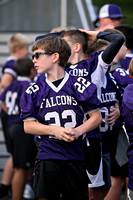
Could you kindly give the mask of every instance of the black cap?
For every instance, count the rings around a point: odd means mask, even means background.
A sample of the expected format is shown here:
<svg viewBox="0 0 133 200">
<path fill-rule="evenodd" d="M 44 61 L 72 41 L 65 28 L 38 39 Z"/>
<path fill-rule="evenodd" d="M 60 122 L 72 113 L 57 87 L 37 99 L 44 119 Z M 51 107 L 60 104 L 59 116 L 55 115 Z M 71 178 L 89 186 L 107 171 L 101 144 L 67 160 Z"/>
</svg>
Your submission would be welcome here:
<svg viewBox="0 0 133 200">
<path fill-rule="evenodd" d="M 36 42 L 38 40 L 46 37 L 55 35 L 58 36 L 65 32 L 64 29 L 63 31 L 51 33 L 46 34 L 37 36 L 35 39 Z"/>
</svg>

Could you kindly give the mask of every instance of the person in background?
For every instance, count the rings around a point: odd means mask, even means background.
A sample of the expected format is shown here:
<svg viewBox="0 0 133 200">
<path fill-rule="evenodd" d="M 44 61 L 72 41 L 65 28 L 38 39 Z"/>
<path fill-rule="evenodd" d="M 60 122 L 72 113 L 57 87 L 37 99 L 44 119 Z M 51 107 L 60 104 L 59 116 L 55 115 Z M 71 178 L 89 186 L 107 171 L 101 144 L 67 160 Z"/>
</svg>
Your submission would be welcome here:
<svg viewBox="0 0 133 200">
<path fill-rule="evenodd" d="M 133 57 L 133 52 L 132 54 L 133 46 L 133 27 L 131 25 L 127 24 L 122 24 L 120 25 L 115 27 L 115 29 L 121 31 L 124 35 L 126 39 L 126 47 L 127 47 L 125 59 L 121 60 L 120 63 L 122 68 L 128 71 L 129 64 L 131 60 Z"/>
<path fill-rule="evenodd" d="M 71 55 L 68 61 L 70 63 L 66 67 L 66 71 L 70 74 L 74 76 L 84 77 L 85 78 L 89 77 L 92 82 L 97 85 L 98 92 L 98 96 L 101 100 L 101 88 L 106 85 L 106 79 L 105 75 L 113 59 L 119 50 L 124 41 L 124 38 L 117 34 L 109 34 L 105 32 L 89 31 L 85 30 L 83 33 L 79 30 L 71 30 L 63 33 L 61 36 L 63 38 L 67 41 L 71 48 Z M 89 178 L 91 182 L 88 186 L 89 194 L 89 199 L 95 199 L 95 189 L 103 185 L 104 185 L 102 164 L 101 139 L 99 132 L 99 130 L 94 130 L 86 135 L 85 142 L 85 158 L 87 169 L 87 173 Z M 99 45 L 95 45 L 95 49 L 94 49 L 90 43 L 89 44 L 86 42 L 91 41 L 96 44 L 101 38 L 104 43 L 101 47 L 105 46 L 110 40 L 111 44 L 107 48 L 107 45 L 105 51 L 94 52 L 90 54 L 90 49 L 94 51 Z M 107 116 L 109 120 L 110 125 L 115 122 L 114 112 L 115 108 L 110 110 L 110 114 Z M 98 194 L 98 198 L 102 200 L 102 197 L 106 195 L 110 187 L 110 184 L 107 184 L 105 190 Z M 87 56 L 86 51 L 89 52 L 90 56 Z M 115 100 L 111 103 L 115 104 Z M 88 34 L 88 37 L 85 35 Z"/>
<path fill-rule="evenodd" d="M 31 59 L 29 58 L 20 58 L 15 61 L 14 67 L 14 71 L 15 71 L 18 77 L 14 80 L 12 82 L 2 93 L 0 97 L 0 106 L 8 115 L 8 127 L 7 131 L 9 144 L 9 149 L 11 153 L 13 160 L 13 166 L 14 172 L 12 180 L 12 199 L 15 200 L 21 200 L 23 196 L 24 189 L 29 169 L 32 169 L 35 159 L 35 147 L 34 138 L 30 135 L 26 135 L 23 128 L 23 122 L 21 118 L 20 120 L 20 111 L 21 113 L 20 104 L 20 100 L 23 93 L 30 84 L 30 83 L 33 79 L 35 76 L 35 72 L 34 65 Z"/>
<path fill-rule="evenodd" d="M 126 153 L 128 146 L 128 140 L 126 136 L 125 130 L 123 127 L 123 122 L 121 116 L 121 112 L 119 118 L 116 122 L 116 124 L 119 129 L 119 131 L 110 138 L 110 145 L 111 165 L 111 181 L 112 185 L 109 191 L 109 192 L 105 198 L 105 200 L 116 200 L 120 199 L 122 190 L 124 185 L 126 182 L 128 175 L 128 159 L 126 155 Z M 122 69 L 120 64 L 119 61 L 125 58 L 126 52 L 126 39 L 124 43 L 122 46 L 119 51 L 116 55 L 113 61 L 111 66 L 110 71 L 122 93 L 123 95 L 124 89 L 129 83 L 133 83 L 133 81 L 131 77 L 127 74 L 126 70 Z M 124 36 L 124 34 L 118 30 L 114 29 L 105 29 L 105 31 L 114 33 L 118 33 Z M 113 130 L 115 134 L 115 127 L 114 126 Z M 121 100 L 119 103 L 121 109 Z M 124 148 L 121 147 L 125 146 L 124 147 Z"/>
<path fill-rule="evenodd" d="M 129 139 L 129 146 L 127 150 L 128 162 L 128 174 L 129 176 L 128 185 L 127 200 L 132 200 L 133 198 L 133 172 L 132 174 L 133 168 L 133 84 L 129 84 L 125 89 L 124 91 L 122 104 L 121 109 L 121 113 L 123 120 L 125 124 L 126 131 Z"/>
<path fill-rule="evenodd" d="M 24 34 L 20 33 L 16 33 L 12 35 L 8 42 L 9 53 L 10 53 L 9 57 L 8 57 L 6 62 L 2 68 L 2 74 L 0 84 L 0 94 L 8 87 L 17 76 L 15 71 L 14 68 L 14 64 L 16 60 L 22 57 L 28 56 L 29 52 L 29 45 L 30 43 L 28 39 Z M 14 172 L 13 167 L 12 156 L 10 156 L 5 165 L 2 177 L 0 188 L 0 198 L 2 198 L 8 195 L 8 192 L 10 188 L 11 180 L 12 182 L 13 172 Z M 9 152 L 8 145 L 7 126 L 7 123 L 8 117 L 7 113 L 2 110 L 0 114 L 1 118 L 3 132 L 5 140 L 6 147 L 8 152 Z"/>
<path fill-rule="evenodd" d="M 114 4 L 107 4 L 103 5 L 100 9 L 99 13 L 95 21 L 94 22 L 94 27 L 96 31 L 103 31 L 104 29 L 113 28 L 119 25 L 120 25 L 121 21 L 121 19 L 125 17 L 122 13 L 121 9 L 118 5 Z"/>
</svg>

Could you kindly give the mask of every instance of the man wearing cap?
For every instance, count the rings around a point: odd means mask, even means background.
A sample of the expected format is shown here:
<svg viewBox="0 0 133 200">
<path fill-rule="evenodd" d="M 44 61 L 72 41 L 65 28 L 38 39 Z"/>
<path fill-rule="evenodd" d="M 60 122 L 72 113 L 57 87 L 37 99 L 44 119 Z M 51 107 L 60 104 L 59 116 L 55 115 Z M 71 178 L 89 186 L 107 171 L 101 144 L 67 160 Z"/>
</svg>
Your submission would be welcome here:
<svg viewBox="0 0 133 200">
<path fill-rule="evenodd" d="M 108 28 L 113 28 L 119 25 L 120 25 L 121 19 L 125 17 L 122 13 L 122 12 L 119 6 L 115 4 L 106 4 L 100 8 L 99 14 L 96 19 L 94 23 L 95 29 L 97 31 L 101 31 Z"/>
</svg>

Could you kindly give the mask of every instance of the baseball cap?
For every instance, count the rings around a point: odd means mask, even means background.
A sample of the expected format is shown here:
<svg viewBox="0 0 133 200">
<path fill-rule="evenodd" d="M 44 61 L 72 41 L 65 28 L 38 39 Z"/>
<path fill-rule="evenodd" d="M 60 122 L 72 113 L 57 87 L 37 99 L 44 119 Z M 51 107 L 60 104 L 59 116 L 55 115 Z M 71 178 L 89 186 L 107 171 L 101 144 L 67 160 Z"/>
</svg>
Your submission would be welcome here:
<svg viewBox="0 0 133 200">
<path fill-rule="evenodd" d="M 37 36 L 35 39 L 35 41 L 36 41 L 43 38 L 50 36 L 56 35 L 57 36 L 61 35 L 64 31 L 65 33 L 65 30 L 61 30 L 63 31 L 57 32 L 49 33 Z"/>
<path fill-rule="evenodd" d="M 133 110 L 133 91 L 132 93 L 133 89 L 133 84 L 129 84 L 124 90 L 123 99 L 124 104 L 131 110 Z"/>
<path fill-rule="evenodd" d="M 121 9 L 118 5 L 114 4 L 106 4 L 100 8 L 99 14 L 96 18 L 93 23 L 94 23 L 94 25 L 97 23 L 100 18 L 113 18 L 111 19 L 116 18 L 125 18 L 125 17 L 122 13 Z"/>
<path fill-rule="evenodd" d="M 122 13 L 121 9 L 118 5 L 114 4 L 104 4 L 106 5 L 102 6 L 99 12 L 99 18 L 108 18 L 106 17 L 111 18 L 121 18 L 125 17 Z"/>
</svg>

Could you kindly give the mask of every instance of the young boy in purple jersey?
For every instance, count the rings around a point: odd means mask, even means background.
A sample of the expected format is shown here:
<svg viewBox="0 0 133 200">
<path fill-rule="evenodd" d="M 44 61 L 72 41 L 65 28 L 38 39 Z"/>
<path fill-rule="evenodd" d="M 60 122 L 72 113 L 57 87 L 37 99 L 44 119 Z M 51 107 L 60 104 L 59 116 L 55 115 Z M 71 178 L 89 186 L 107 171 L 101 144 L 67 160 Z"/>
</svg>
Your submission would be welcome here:
<svg viewBox="0 0 133 200">
<path fill-rule="evenodd" d="M 24 128 L 26 133 L 35 135 L 36 142 L 38 147 L 37 161 L 35 167 L 35 183 L 34 187 L 35 199 L 40 199 L 57 200 L 61 199 L 78 200 L 84 200 L 88 199 L 88 190 L 87 185 L 88 183 L 86 171 L 84 163 L 82 135 L 89 131 L 90 131 L 97 127 L 101 122 L 101 116 L 98 107 L 100 102 L 97 97 L 97 91 L 96 86 L 89 81 L 89 80 L 82 77 L 73 77 L 63 70 L 71 53 L 70 47 L 65 40 L 55 36 L 50 36 L 36 41 L 33 46 L 33 62 L 39 74 L 47 73 L 46 79 L 38 81 L 28 88 L 24 94 L 21 103 L 22 112 L 21 116 L 24 120 Z M 90 117 L 86 122 L 84 116 L 87 111 Z"/>
<path fill-rule="evenodd" d="M 14 69 L 17 75 L 17 79 L 14 80 L 3 92 L 0 97 L 0 101 L 1 101 L 0 105 L 6 112 L 7 110 L 8 118 L 8 127 L 7 131 L 9 144 L 9 151 L 11 154 L 13 159 L 13 163 L 14 173 L 12 183 L 12 199 L 14 200 L 18 200 L 22 199 L 26 179 L 28 172 L 28 171 L 32 166 L 34 162 L 35 156 L 35 146 L 33 137 L 29 135 L 26 135 L 23 128 L 23 122 L 21 118 L 20 120 L 20 111 L 21 113 L 20 105 L 20 101 L 22 93 L 23 93 L 30 84 L 30 83 L 33 79 L 35 75 L 35 71 L 33 63 L 31 59 L 27 58 L 21 58 L 16 61 L 14 65 Z M 6 108 L 5 110 L 3 106 L 3 104 Z"/>
<path fill-rule="evenodd" d="M 71 30 L 63 33 L 61 37 L 65 39 L 69 44 L 72 52 L 70 57 L 68 61 L 71 64 L 66 66 L 66 71 L 73 75 L 73 76 L 77 75 L 78 76 L 85 77 L 83 78 L 89 77 L 91 81 L 97 85 L 98 91 L 98 97 L 101 101 L 101 87 L 106 84 L 106 79 L 105 75 L 113 59 L 119 50 L 124 41 L 124 39 L 121 35 L 117 34 L 109 34 L 105 32 L 101 32 L 87 31 L 87 29 L 84 33 L 78 30 Z M 91 184 L 89 184 L 89 197 L 90 199 L 94 198 L 93 189 L 91 188 L 96 188 L 101 186 L 104 185 L 103 176 L 102 162 L 101 155 L 101 139 L 99 139 L 97 130 L 93 130 L 89 134 L 88 133 L 86 138 L 88 146 L 86 150 L 85 158 L 87 162 L 87 168 L 89 177 L 91 180 Z M 86 51 L 91 48 L 88 44 L 87 45 L 88 40 L 92 40 L 93 43 L 97 41 L 98 39 L 102 39 L 108 41 L 112 42 L 111 43 L 106 49 L 103 53 L 103 51 L 95 52 L 90 55 L 88 59 L 86 59 Z M 114 114 L 115 108 L 111 108 L 110 112 L 111 112 L 108 116 L 107 114 L 108 120 L 109 125 L 113 125 L 117 117 L 118 119 L 118 115 L 117 114 L 116 118 Z M 89 36 L 87 37 L 85 33 L 87 33 Z"/>
<path fill-rule="evenodd" d="M 15 33 L 17 34 L 12 35 L 8 43 L 9 50 L 10 54 L 10 56 L 8 57 L 6 62 L 2 68 L 1 86 L 1 90 L 5 89 L 16 77 L 16 72 L 14 70 L 14 64 L 17 58 L 18 59 L 27 56 L 29 53 L 29 47 L 30 43 L 27 37 L 24 35 L 20 33 Z"/>
<path fill-rule="evenodd" d="M 109 192 L 105 198 L 105 200 L 116 199 L 116 200 L 120 198 L 123 186 L 128 175 L 127 166 L 128 163 L 126 162 L 128 161 L 125 154 L 120 150 L 120 146 L 121 142 L 117 142 L 119 141 L 119 138 L 122 142 L 121 135 L 124 139 L 125 137 L 125 135 L 123 127 L 122 128 L 123 123 L 121 120 L 121 113 L 120 116 L 116 122 L 115 125 L 117 125 L 117 130 L 119 131 L 116 131 L 116 126 L 114 126 L 112 131 L 115 133 L 110 138 L 110 145 L 111 169 L 111 179 L 112 185 L 109 191 Z M 110 70 L 121 91 L 122 94 L 124 90 L 124 89 L 127 84 L 132 82 L 131 77 L 130 78 L 126 71 L 127 70 L 122 69 L 119 63 L 120 60 L 124 59 L 126 52 L 126 48 L 125 43 L 124 43 L 117 54 L 116 55 L 112 63 L 111 68 Z M 112 33 L 118 33 L 122 35 L 123 35 L 120 31 L 113 29 L 106 29 L 105 31 Z M 128 144 L 128 142 L 125 138 L 125 144 L 123 145 L 127 146 Z M 121 107 L 121 100 L 119 104 Z M 121 152 L 121 156 L 119 156 L 120 154 Z"/>
<path fill-rule="evenodd" d="M 128 177 L 129 175 L 128 184 L 128 194 L 127 198 L 128 200 L 133 199 L 133 167 L 133 84 L 130 84 L 125 88 L 123 96 L 123 100 L 121 108 L 121 115 L 125 124 L 126 131 L 129 138 L 129 146 L 127 150 L 128 162 Z"/>
<path fill-rule="evenodd" d="M 114 108 L 115 107 L 117 102 L 121 101 L 122 97 L 122 92 L 118 86 L 117 83 L 111 73 L 107 73 L 106 76 L 106 82 L 101 89 L 101 101 L 100 108 L 99 108 L 102 115 L 102 122 L 99 128 L 102 139 L 102 149 L 103 169 L 103 177 L 105 184 L 105 185 L 98 188 L 96 188 L 96 195 L 95 199 L 100 199 L 102 200 L 107 194 L 108 193 L 111 186 L 111 175 L 110 170 L 111 172 L 110 154 L 110 150 L 112 147 L 110 143 L 110 140 L 115 137 L 119 131 L 119 124 L 117 124 L 117 120 L 113 120 L 115 121 L 111 124 L 107 123 L 107 117 L 110 113 L 110 110 Z M 115 139 L 114 142 L 115 144 Z"/>
<path fill-rule="evenodd" d="M 27 37 L 23 34 L 19 33 L 16 33 L 12 35 L 8 42 L 8 46 L 10 55 L 9 56 L 6 61 L 6 62 L 2 68 L 2 73 L 0 83 L 0 95 L 4 89 L 9 85 L 10 85 L 13 80 L 16 79 L 16 73 L 14 69 L 14 64 L 16 60 L 16 59 L 27 56 L 29 52 L 28 48 L 30 43 Z M 2 176 L 2 178 L 0 188 L 0 198 L 4 197 L 8 195 L 8 190 L 9 190 L 12 179 L 13 172 L 12 161 L 12 157 L 10 156 L 6 163 Z M 2 127 L 5 141 L 6 147 L 8 152 L 8 137 L 6 133 L 7 133 L 7 125 L 8 115 L 2 110 L 0 114 L 1 116 Z"/>
</svg>

